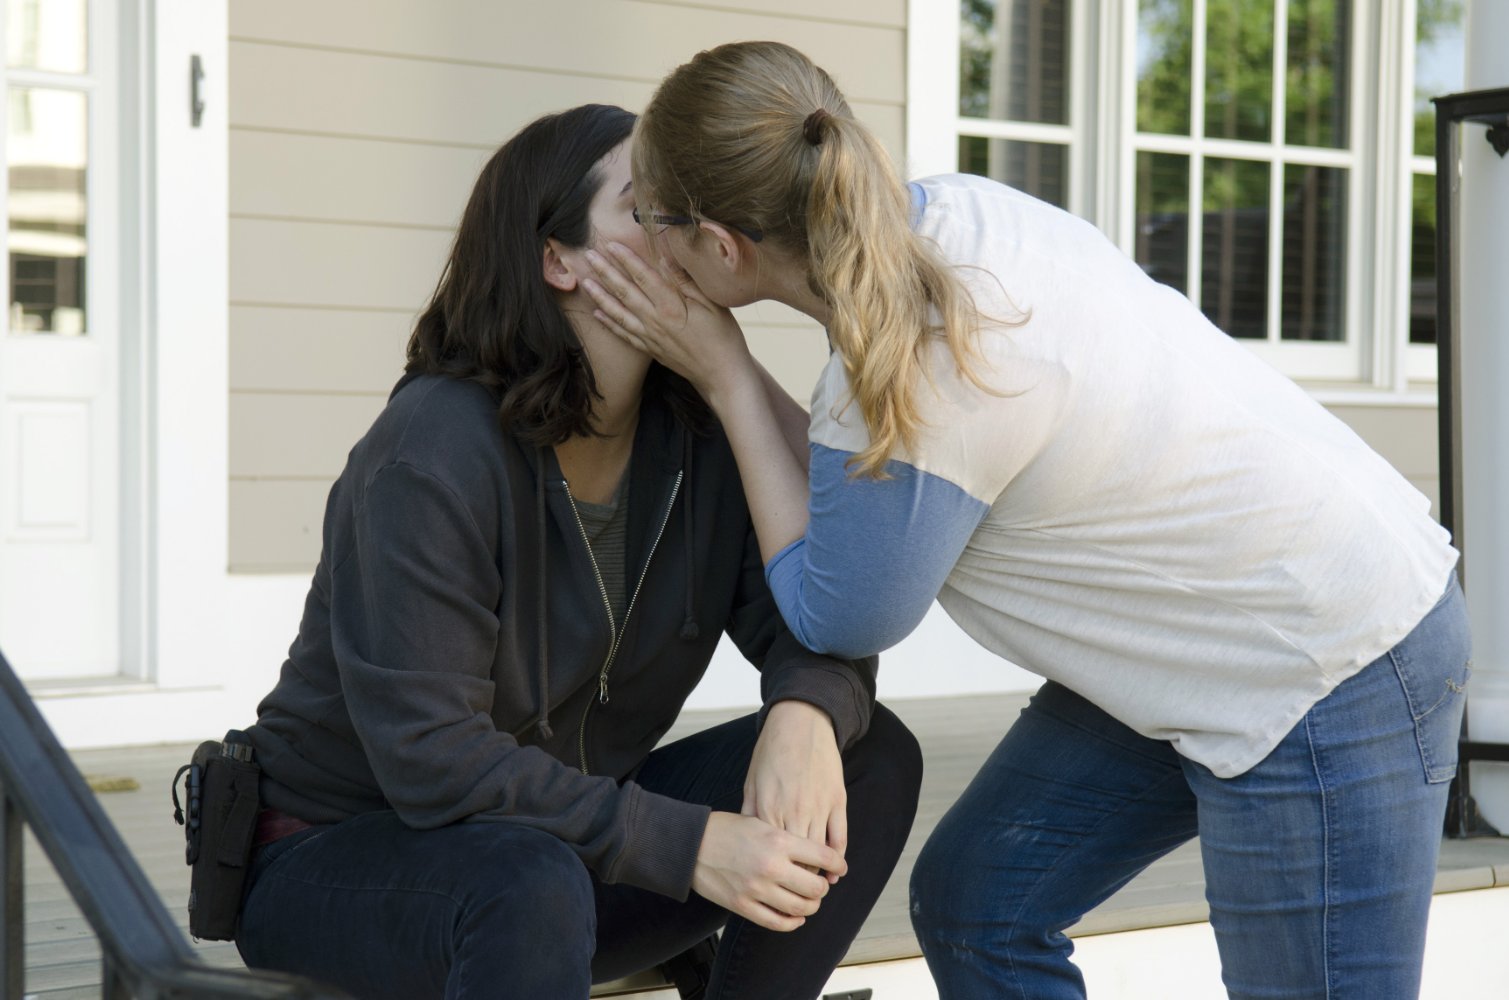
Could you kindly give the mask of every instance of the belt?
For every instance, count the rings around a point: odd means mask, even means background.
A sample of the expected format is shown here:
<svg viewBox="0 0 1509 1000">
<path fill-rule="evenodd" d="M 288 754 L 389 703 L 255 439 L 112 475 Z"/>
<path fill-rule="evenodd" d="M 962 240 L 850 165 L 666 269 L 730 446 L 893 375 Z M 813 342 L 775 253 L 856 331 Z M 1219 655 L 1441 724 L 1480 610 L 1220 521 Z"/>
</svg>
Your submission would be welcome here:
<svg viewBox="0 0 1509 1000">
<path fill-rule="evenodd" d="M 263 808 L 258 815 L 253 847 L 260 847 L 310 827 L 314 824 L 272 808 Z"/>
</svg>

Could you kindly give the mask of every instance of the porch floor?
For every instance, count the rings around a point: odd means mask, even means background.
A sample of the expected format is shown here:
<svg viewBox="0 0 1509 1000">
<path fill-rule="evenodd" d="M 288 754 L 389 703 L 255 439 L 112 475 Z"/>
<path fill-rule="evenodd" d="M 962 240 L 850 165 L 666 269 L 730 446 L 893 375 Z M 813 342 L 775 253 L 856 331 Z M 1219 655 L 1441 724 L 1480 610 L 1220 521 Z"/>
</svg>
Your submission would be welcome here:
<svg viewBox="0 0 1509 1000">
<path fill-rule="evenodd" d="M 900 862 L 877 907 L 848 954 L 845 965 L 913 957 L 920 954 L 907 917 L 907 880 L 920 846 L 1025 703 L 1026 695 L 994 695 L 898 701 L 887 703 L 911 727 L 923 746 L 927 766 L 916 824 Z M 172 821 L 167 788 L 176 768 L 193 749 L 185 744 L 150 747 L 75 752 L 78 767 L 90 778 L 134 778 L 139 790 L 102 793 L 99 799 L 172 913 L 186 927 L 187 868 L 182 864 L 182 836 Z M 42 1000 L 80 1000 L 99 996 L 99 948 L 90 930 L 30 834 L 26 846 L 26 994 Z M 1076 936 L 1199 922 L 1208 918 L 1197 844 L 1191 843 L 1164 857 L 1070 931 Z M 1436 887 L 1438 893 L 1509 885 L 1509 838 L 1443 842 Z M 744 713 L 732 711 L 688 711 L 665 738 L 671 740 Z M 230 943 L 196 944 L 205 961 L 215 965 L 239 966 L 240 958 Z"/>
</svg>

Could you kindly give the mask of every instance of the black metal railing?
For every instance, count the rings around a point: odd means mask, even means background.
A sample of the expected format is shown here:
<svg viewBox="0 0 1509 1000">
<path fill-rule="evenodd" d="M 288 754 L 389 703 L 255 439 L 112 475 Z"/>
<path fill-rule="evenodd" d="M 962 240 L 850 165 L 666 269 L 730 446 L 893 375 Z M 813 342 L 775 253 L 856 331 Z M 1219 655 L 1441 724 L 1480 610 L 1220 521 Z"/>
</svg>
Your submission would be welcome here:
<svg viewBox="0 0 1509 1000">
<path fill-rule="evenodd" d="M 1458 569 L 1464 589 L 1467 585 L 1468 552 L 1464 530 L 1462 476 L 1461 342 L 1458 309 L 1458 280 L 1456 233 L 1460 180 L 1461 124 L 1487 126 L 1486 139 L 1501 158 L 1509 151 L 1509 87 L 1448 95 L 1432 99 L 1436 109 L 1436 243 L 1439 465 L 1440 475 L 1441 520 L 1462 556 Z M 1471 740 L 1467 718 L 1464 714 L 1459 745 L 1459 770 L 1451 790 L 1446 820 L 1446 834 L 1453 837 L 1500 836 L 1500 832 L 1480 816 L 1471 793 L 1471 764 L 1478 761 L 1509 762 L 1509 743 Z"/>
<path fill-rule="evenodd" d="M 57 740 L 5 658 L 0 654 L 0 849 L 5 885 L 0 905 L 0 1000 L 22 1000 L 25 982 L 24 949 L 23 826 L 29 826 L 100 943 L 102 952 L 101 995 L 104 1000 L 188 998 L 266 1000 L 334 1000 L 344 995 L 304 979 L 277 974 L 214 968 L 201 963 L 78 771 Z"/>
</svg>

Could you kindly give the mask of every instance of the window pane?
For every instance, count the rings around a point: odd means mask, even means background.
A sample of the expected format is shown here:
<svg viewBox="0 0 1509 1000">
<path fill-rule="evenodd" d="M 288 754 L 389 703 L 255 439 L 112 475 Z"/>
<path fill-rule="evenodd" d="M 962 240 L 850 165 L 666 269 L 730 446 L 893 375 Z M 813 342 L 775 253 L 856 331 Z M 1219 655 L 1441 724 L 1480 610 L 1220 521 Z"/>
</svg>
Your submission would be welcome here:
<svg viewBox="0 0 1509 1000">
<path fill-rule="evenodd" d="M 1069 0 L 961 0 L 960 111 L 961 116 L 1037 123 L 1068 124 L 1070 53 Z"/>
<path fill-rule="evenodd" d="M 1137 104 L 1137 129 L 1142 132 L 1188 135 L 1190 131 L 1193 20 L 1191 0 L 1142 0 L 1139 6 L 1137 63 L 1138 81 Z"/>
<path fill-rule="evenodd" d="M 8 0 L 6 31 L 8 65 L 13 68 L 36 69 L 68 73 L 83 73 L 87 67 L 87 37 L 86 18 L 87 0 Z"/>
<path fill-rule="evenodd" d="M 1410 310 L 1409 338 L 1411 343 L 1432 344 L 1437 342 L 1436 233 L 1436 203 L 1435 176 L 1417 174 L 1413 176 L 1412 199 Z"/>
<path fill-rule="evenodd" d="M 1416 9 L 1414 154 L 1435 156 L 1435 115 L 1429 98 L 1462 91 L 1465 87 L 1465 0 L 1418 0 Z"/>
<path fill-rule="evenodd" d="M 1285 166 L 1281 306 L 1281 335 L 1284 340 L 1343 341 L 1346 258 L 1347 173 L 1344 169 L 1292 164 Z"/>
<path fill-rule="evenodd" d="M 1069 147 L 1047 142 L 1019 142 L 1014 139 L 987 139 L 972 135 L 960 135 L 959 140 L 959 169 L 966 173 L 992 178 L 1060 208 L 1069 208 Z"/>
<path fill-rule="evenodd" d="M 1140 151 L 1137 155 L 1136 196 L 1136 260 L 1151 277 L 1186 293 L 1188 287 L 1189 159 L 1186 155 Z"/>
<path fill-rule="evenodd" d="M 1349 0 L 1289 0 L 1288 10 L 1285 142 L 1289 144 L 1341 148 L 1348 146 L 1351 7 Z"/>
<path fill-rule="evenodd" d="M 1202 278 L 1201 308 L 1210 320 L 1233 337 L 1266 338 L 1269 228 L 1269 164 L 1242 160 L 1206 158 L 1203 171 Z"/>
<path fill-rule="evenodd" d="M 87 103 L 82 93 L 50 89 L 15 87 L 9 89 L 7 141 L 9 192 L 10 331 L 79 334 L 85 331 L 86 187 Z"/>
<path fill-rule="evenodd" d="M 1207 137 L 1258 141 L 1270 140 L 1274 33 L 1273 0 L 1207 0 L 1206 53 L 1205 133 Z"/>
</svg>

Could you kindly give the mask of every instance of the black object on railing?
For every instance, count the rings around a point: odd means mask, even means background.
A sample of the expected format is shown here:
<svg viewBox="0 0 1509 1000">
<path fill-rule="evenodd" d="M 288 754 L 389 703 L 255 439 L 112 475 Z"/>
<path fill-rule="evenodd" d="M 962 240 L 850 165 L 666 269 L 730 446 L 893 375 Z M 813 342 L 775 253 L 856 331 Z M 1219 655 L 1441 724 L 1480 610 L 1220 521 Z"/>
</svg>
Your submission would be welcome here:
<svg viewBox="0 0 1509 1000">
<path fill-rule="evenodd" d="M 1462 556 L 1458 571 L 1465 588 L 1467 550 L 1463 533 L 1460 384 L 1461 356 L 1455 238 L 1458 209 L 1461 123 L 1488 126 L 1487 140 L 1501 158 L 1509 151 L 1509 87 L 1448 95 L 1432 99 L 1436 109 L 1436 218 L 1438 401 L 1441 520 Z M 1502 835 L 1480 816 L 1470 792 L 1470 764 L 1475 761 L 1509 762 L 1509 744 L 1470 740 L 1467 718 L 1464 713 L 1459 749 L 1459 771 L 1451 789 L 1446 820 L 1446 835 L 1457 838 Z"/>
<path fill-rule="evenodd" d="M 160 1000 L 198 998 L 209 1000 L 338 1000 L 343 994 L 304 979 L 272 973 L 212 968 L 199 961 L 86 783 L 47 725 L 7 661 L 0 655 L 0 859 L 5 885 L 0 904 L 0 1000 L 22 1000 L 24 985 L 22 826 L 28 824 L 100 942 L 103 957 L 101 996 L 106 1000 Z"/>
</svg>

